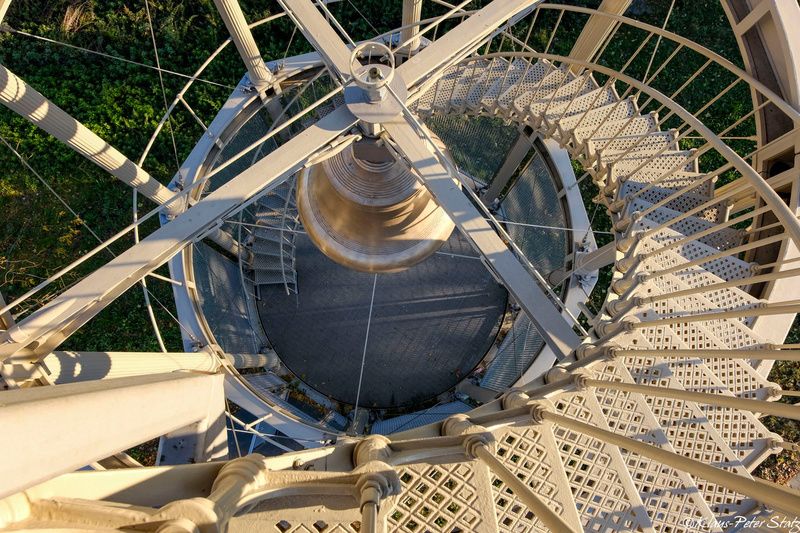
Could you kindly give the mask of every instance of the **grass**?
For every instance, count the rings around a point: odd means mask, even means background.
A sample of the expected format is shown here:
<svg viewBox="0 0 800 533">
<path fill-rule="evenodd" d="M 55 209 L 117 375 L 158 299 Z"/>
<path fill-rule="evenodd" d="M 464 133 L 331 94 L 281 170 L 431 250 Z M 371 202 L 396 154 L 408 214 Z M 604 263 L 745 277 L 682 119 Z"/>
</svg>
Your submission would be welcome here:
<svg viewBox="0 0 800 533">
<path fill-rule="evenodd" d="M 101 239 L 107 239 L 131 221 L 131 190 L 5 108 L 0 109 L 0 134 L 78 214 L 74 217 L 5 146 L 0 146 L 0 213 L 0 291 L 8 302 L 98 244 L 83 225 L 91 227 Z M 164 100 L 156 71 L 11 33 L 1 33 L 0 38 L 0 62 L 132 158 L 143 151 L 164 110 Z M 15 0 L 5 22 L 15 29 L 149 65 L 155 64 L 145 3 L 116 0 Z M 150 7 L 162 67 L 191 74 L 227 35 L 211 1 L 151 0 Z M 62 345 L 63 349 L 144 351 L 158 349 L 144 310 L 142 289 L 134 286 Z M 737 46 L 717 0 L 697 0 L 689 7 L 679 5 L 666 26 L 740 64 Z M 196 123 L 186 112 L 178 111 L 167 127 L 175 139 L 174 148 L 169 134 L 160 135 L 144 165 L 160 182 L 167 183 L 199 137 Z M 354 38 L 389 29 L 399 18 L 399 2 L 386 3 L 373 0 L 357 3 L 358 8 L 372 23 L 365 22 L 351 2 L 336 3 L 330 8 Z M 277 59 L 311 49 L 286 19 L 253 30 L 266 59 Z M 148 286 L 157 302 L 154 309 L 169 349 L 181 350 L 180 330 L 169 314 L 174 314 L 170 286 L 153 279 Z M 191 105 L 207 124 L 229 94 L 228 88 L 198 82 L 188 96 Z M 244 71 L 232 46 L 228 48 L 203 76 L 232 88 Z M 799 455 L 786 452 L 769 458 L 757 471 L 761 477 L 783 482 L 798 472 Z M 721 125 L 744 112 L 739 102 L 748 102 L 749 94 L 734 91 L 719 110 L 702 117 L 711 126 Z M 34 308 L 110 259 L 111 254 L 101 254 L 55 285 L 52 292 L 33 302 Z M 671 1 L 667 0 L 634 1 L 642 20 L 660 27 Z M 769 378 L 789 390 L 800 386 L 800 365 L 777 362 Z M 694 86 L 681 103 L 691 109 L 710 98 L 722 83 Z M 275 2 L 247 0 L 241 2 L 249 21 L 278 12 Z M 611 223 L 603 209 L 596 210 L 589 201 L 597 192 L 588 181 L 582 188 L 596 230 L 607 230 Z M 794 442 L 800 441 L 800 429 L 796 422 L 767 418 L 763 421 L 773 431 Z M 562 24 L 553 51 L 566 54 L 580 24 Z M 165 73 L 165 92 L 170 99 L 186 80 Z M 625 60 L 630 50 L 624 47 L 608 50 L 609 64 Z M 424 17 L 443 12 L 443 8 L 426 1 Z M 605 297 L 603 290 L 594 293 L 590 307 L 597 310 Z M 110 249 L 118 254 L 133 243 L 128 237 Z M 788 342 L 800 342 L 800 325 L 795 324 Z M 544 32 L 532 37 L 543 49 L 549 35 Z M 611 269 L 603 270 L 598 287 L 607 286 Z M 595 7 L 599 0 L 582 0 L 567 2 Z M 680 66 L 688 73 L 698 65 L 688 60 Z M 138 207 L 144 212 L 154 207 L 140 198 Z M 656 56 L 661 59 L 672 50 L 665 45 Z M 143 236 L 156 229 L 155 223 L 143 227 Z M 145 460 L 152 446 L 136 457 Z M 604 236 L 598 234 L 598 245 L 605 244 Z M 632 30 L 631 41 L 642 37 Z M 662 88 L 669 90 L 669 79 Z"/>
</svg>

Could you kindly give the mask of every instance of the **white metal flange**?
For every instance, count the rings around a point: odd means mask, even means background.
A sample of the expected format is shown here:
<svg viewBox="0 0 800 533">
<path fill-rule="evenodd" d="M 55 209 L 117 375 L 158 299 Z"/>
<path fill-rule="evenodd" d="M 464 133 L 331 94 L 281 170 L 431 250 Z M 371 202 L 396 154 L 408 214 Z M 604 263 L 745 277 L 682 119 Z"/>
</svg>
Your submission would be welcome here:
<svg viewBox="0 0 800 533">
<path fill-rule="evenodd" d="M 350 71 L 354 83 L 345 87 L 344 94 L 345 103 L 351 113 L 365 123 L 373 125 L 383 123 L 400 115 L 407 97 L 406 85 L 395 69 L 394 53 L 386 45 L 376 42 L 365 42 L 356 47 L 351 54 Z M 400 100 L 389 94 L 388 87 Z M 366 63 L 362 64 L 362 59 L 366 59 Z M 375 63 L 375 58 L 381 62 Z"/>
</svg>

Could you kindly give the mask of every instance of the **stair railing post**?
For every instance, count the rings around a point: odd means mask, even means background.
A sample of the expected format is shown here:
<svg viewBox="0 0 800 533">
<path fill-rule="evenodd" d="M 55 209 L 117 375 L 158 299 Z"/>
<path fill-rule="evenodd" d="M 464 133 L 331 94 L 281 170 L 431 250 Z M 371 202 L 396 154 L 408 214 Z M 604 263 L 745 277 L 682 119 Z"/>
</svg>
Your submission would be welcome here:
<svg viewBox="0 0 800 533">
<path fill-rule="evenodd" d="M 452 436 L 470 434 L 464 441 L 464 446 L 468 456 L 481 460 L 490 470 L 495 475 L 509 487 L 516 497 L 530 509 L 534 514 L 550 531 L 571 532 L 576 531 L 563 518 L 550 508 L 547 504 L 500 461 L 494 454 L 494 440 L 491 434 L 485 428 L 473 424 L 466 415 L 456 415 L 445 420 L 442 426 L 442 434 Z"/>
</svg>

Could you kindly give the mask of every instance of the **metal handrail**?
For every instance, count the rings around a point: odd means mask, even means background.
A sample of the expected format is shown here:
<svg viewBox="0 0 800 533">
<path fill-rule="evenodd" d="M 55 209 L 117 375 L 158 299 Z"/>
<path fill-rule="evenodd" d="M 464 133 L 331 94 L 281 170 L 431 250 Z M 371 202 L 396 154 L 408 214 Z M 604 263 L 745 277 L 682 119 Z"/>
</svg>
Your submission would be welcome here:
<svg viewBox="0 0 800 533">
<path fill-rule="evenodd" d="M 469 196 L 487 220 L 491 223 L 506 245 L 510 247 L 524 267 L 532 274 L 539 285 L 550 297 L 555 305 L 568 315 L 573 324 L 585 337 L 589 335 L 577 318 L 567 307 L 545 279 L 528 259 L 519 247 L 469 185 L 465 185 L 462 189 L 467 191 Z M 452 175 L 460 178 L 461 174 L 452 164 L 437 145 L 424 127 L 418 121 L 408 108 L 405 103 L 401 101 L 393 90 L 389 87 L 389 92 L 401 106 L 403 113 L 418 134 L 422 135 L 433 149 L 439 161 Z"/>
<path fill-rule="evenodd" d="M 0 310 L 0 314 L 9 311 L 27 299 L 77 267 L 124 236 L 150 219 L 162 213 L 164 207 L 180 200 L 187 199 L 193 192 L 207 183 L 217 172 L 216 168 L 215 171 L 211 172 L 189 187 L 177 192 L 164 204 L 156 207 L 102 243 L 34 287 L 18 298 L 4 306 Z M 312 111 L 330 99 L 342 89 L 340 88 L 326 95 L 312 105 L 304 109 L 297 115 L 273 130 L 256 142 L 260 144 L 274 137 L 303 117 L 307 113 Z M 245 153 L 254 147 L 246 148 Z"/>
<path fill-rule="evenodd" d="M 800 246 L 800 222 L 776 192 L 759 173 L 697 118 L 681 106 L 659 91 L 634 78 L 590 61 L 578 60 L 565 56 L 535 52 L 496 52 L 471 57 L 461 62 L 465 63 L 479 59 L 504 58 L 504 59 L 515 58 L 546 60 L 566 65 L 574 65 L 594 71 L 620 81 L 645 93 L 668 108 L 688 124 L 715 149 L 747 180 L 749 184 L 770 207 L 774 214 L 782 223 L 796 245 Z"/>
</svg>

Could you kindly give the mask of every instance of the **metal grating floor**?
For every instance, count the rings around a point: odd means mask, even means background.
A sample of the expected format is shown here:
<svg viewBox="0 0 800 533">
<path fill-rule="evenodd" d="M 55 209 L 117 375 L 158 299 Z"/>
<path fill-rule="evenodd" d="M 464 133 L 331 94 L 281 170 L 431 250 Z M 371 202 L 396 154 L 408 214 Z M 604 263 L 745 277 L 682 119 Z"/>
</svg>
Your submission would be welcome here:
<svg viewBox="0 0 800 533">
<path fill-rule="evenodd" d="M 367 407 L 391 407 L 408 406 L 424 401 L 452 388 L 478 364 L 493 342 L 506 307 L 507 291 L 496 283 L 464 238 L 456 231 L 440 252 L 404 272 L 378 275 L 363 374 L 359 405 Z M 285 364 L 301 379 L 317 390 L 339 401 L 355 404 L 368 321 L 374 274 L 353 271 L 333 262 L 316 249 L 307 237 L 299 236 L 297 242 L 298 295 L 286 295 L 280 286 L 262 286 L 259 314 L 270 341 Z"/>
</svg>

